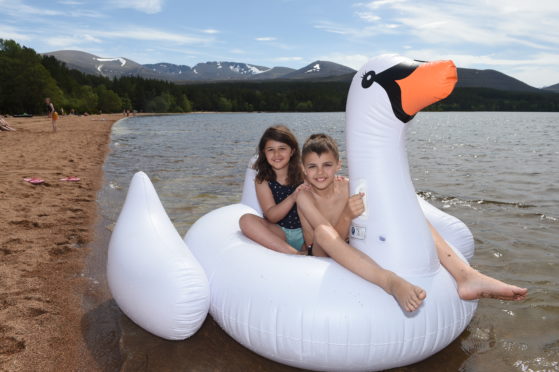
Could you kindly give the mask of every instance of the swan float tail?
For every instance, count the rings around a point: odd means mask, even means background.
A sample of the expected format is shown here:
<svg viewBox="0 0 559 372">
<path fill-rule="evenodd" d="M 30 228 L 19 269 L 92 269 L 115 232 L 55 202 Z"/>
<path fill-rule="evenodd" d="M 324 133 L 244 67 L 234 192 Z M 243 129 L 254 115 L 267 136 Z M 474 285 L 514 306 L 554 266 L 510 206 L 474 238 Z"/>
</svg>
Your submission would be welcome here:
<svg viewBox="0 0 559 372">
<path fill-rule="evenodd" d="M 149 178 L 145 173 L 139 172 L 134 175 L 123 207 L 111 236 L 109 246 L 107 268 L 107 278 L 111 293 L 122 311 L 133 321 L 146 330 L 165 339 L 180 340 L 191 336 L 200 328 L 208 313 L 210 301 L 210 293 L 209 284 L 204 271 L 181 238 L 165 211 Z"/>
<path fill-rule="evenodd" d="M 435 273 L 440 266 L 425 216 L 418 202 L 410 176 L 406 150 L 406 125 L 420 109 L 449 96 L 457 80 L 456 68 L 451 61 L 423 63 L 398 56 L 383 56 L 369 60 L 354 77 L 349 91 L 346 115 L 346 126 L 348 165 L 351 184 L 353 192 L 365 192 L 365 214 L 355 220 L 351 228 L 351 244 L 366 253 L 386 269 L 393 270 L 397 267 L 399 275 L 423 275 Z"/>
</svg>

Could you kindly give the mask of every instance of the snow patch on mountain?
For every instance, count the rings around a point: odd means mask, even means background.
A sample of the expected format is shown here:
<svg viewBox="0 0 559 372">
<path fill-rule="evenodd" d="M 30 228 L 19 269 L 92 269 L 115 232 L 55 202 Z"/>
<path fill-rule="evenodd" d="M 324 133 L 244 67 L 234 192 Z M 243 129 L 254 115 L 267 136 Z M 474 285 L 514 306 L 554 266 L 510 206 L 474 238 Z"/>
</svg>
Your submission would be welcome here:
<svg viewBox="0 0 559 372">
<path fill-rule="evenodd" d="M 270 68 L 264 69 L 260 69 L 257 67 L 253 65 L 247 65 L 247 66 L 253 74 L 259 74 L 264 72 L 269 71 L 272 69 Z"/>
<path fill-rule="evenodd" d="M 126 60 L 125 59 L 120 57 L 118 58 L 106 58 L 94 57 L 94 59 L 100 62 L 105 62 L 118 61 L 121 63 L 121 67 L 122 67 L 126 64 Z"/>
<path fill-rule="evenodd" d="M 318 64 L 313 65 L 312 68 L 311 68 L 304 72 L 306 73 L 310 73 L 319 72 L 320 70 L 320 64 L 316 63 Z"/>
</svg>

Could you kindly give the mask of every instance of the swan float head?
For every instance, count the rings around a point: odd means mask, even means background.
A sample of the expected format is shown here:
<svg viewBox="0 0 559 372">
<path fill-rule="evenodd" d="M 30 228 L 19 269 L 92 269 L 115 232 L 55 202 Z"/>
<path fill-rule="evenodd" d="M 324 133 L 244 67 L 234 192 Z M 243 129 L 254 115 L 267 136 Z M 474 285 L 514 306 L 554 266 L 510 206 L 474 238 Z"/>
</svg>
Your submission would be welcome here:
<svg viewBox="0 0 559 372">
<path fill-rule="evenodd" d="M 355 192 L 365 192 L 366 213 L 354 221 L 351 231 L 351 244 L 368 254 L 380 264 L 403 275 L 432 273 L 438 269 L 439 264 L 425 219 L 417 200 L 409 172 L 405 142 L 406 128 L 417 112 L 423 108 L 448 96 L 452 91 L 457 80 L 456 68 L 452 61 L 422 62 L 395 55 L 384 55 L 370 60 L 355 74 L 349 91 L 346 114 L 347 151 L 350 180 Z"/>
<path fill-rule="evenodd" d="M 431 104 L 447 97 L 452 91 L 457 81 L 456 67 L 452 61 L 423 62 L 396 56 L 381 56 L 376 59 L 372 59 L 365 65 L 361 69 L 354 80 L 360 81 L 361 88 L 367 90 L 375 84 L 380 88 L 384 90 L 390 102 L 390 106 L 395 117 L 404 123 L 409 122 L 417 112 Z M 377 105 L 371 102 L 371 107 L 382 105 L 382 101 L 374 101 Z"/>
</svg>

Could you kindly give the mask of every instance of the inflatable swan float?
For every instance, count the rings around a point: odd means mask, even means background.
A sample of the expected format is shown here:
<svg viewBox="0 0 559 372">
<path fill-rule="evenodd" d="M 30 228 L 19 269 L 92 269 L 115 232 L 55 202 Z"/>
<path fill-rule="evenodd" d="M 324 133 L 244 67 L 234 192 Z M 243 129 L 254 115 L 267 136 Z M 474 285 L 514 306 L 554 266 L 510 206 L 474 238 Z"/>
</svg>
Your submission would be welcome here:
<svg viewBox="0 0 559 372">
<path fill-rule="evenodd" d="M 475 312 L 477 301 L 464 301 L 458 297 L 455 281 L 440 264 L 426 223 L 425 216 L 460 255 L 469 258 L 473 255 L 473 239 L 467 227 L 460 221 L 417 198 L 410 178 L 405 147 L 406 124 L 420 109 L 445 97 L 451 92 L 456 81 L 456 70 L 452 62 L 421 63 L 397 56 L 382 56 L 369 61 L 353 78 L 347 102 L 346 128 L 350 182 L 354 191 L 365 191 L 365 213 L 354 221 L 351 228 L 351 244 L 371 256 L 381 265 L 426 290 L 427 297 L 420 308 L 412 313 L 405 313 L 391 295 L 340 266 L 332 259 L 281 254 L 264 248 L 242 235 L 238 225 L 239 217 L 246 213 L 260 213 L 254 189 L 254 171 L 248 168 L 241 203 L 217 209 L 200 218 L 190 229 L 182 241 L 166 214 L 148 177 L 140 172 L 133 177 L 124 206 L 112 235 L 109 247 L 107 274 L 111 292 L 124 313 L 140 326 L 157 335 L 169 339 L 183 339 L 195 333 L 202 324 L 208 311 L 227 333 L 244 346 L 265 357 L 287 365 L 316 370 L 379 370 L 406 365 L 419 361 L 443 349 L 464 330 Z"/>
</svg>

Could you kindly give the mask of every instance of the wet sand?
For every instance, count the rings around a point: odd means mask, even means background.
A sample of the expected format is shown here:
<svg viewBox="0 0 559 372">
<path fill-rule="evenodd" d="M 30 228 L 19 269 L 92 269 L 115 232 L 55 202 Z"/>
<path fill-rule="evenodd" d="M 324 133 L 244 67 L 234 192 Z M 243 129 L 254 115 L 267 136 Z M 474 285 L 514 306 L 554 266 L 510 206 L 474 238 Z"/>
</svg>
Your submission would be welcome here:
<svg viewBox="0 0 559 372">
<path fill-rule="evenodd" d="M 93 237 L 97 210 L 96 195 L 102 183 L 102 168 L 108 149 L 111 125 L 123 115 L 64 116 L 58 120 L 58 131 L 54 134 L 48 117 L 16 118 L 5 118 L 16 132 L 0 132 L 0 371 L 104 370 L 106 366 L 100 366 L 88 335 L 88 314 L 84 314 L 84 296 L 94 284 L 84 273 L 84 264 L 89 250 L 88 243 Z M 40 177 L 46 182 L 34 186 L 23 179 L 28 177 Z M 79 182 L 64 182 L 59 179 L 72 176 L 81 177 Z M 105 364 L 117 366 L 118 355 L 111 361 L 105 360 Z"/>
</svg>

